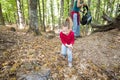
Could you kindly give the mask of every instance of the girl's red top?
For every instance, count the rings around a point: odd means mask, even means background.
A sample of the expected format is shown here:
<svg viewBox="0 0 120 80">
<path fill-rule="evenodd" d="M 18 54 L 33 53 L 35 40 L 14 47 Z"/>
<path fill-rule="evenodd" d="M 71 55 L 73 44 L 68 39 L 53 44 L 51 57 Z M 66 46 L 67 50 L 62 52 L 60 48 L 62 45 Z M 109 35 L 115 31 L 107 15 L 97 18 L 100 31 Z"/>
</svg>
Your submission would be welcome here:
<svg viewBox="0 0 120 80">
<path fill-rule="evenodd" d="M 74 32 L 71 30 L 68 34 L 64 34 L 61 30 L 60 35 L 61 42 L 65 45 L 68 44 L 68 45 L 71 44 L 73 45 L 74 43 Z"/>
</svg>

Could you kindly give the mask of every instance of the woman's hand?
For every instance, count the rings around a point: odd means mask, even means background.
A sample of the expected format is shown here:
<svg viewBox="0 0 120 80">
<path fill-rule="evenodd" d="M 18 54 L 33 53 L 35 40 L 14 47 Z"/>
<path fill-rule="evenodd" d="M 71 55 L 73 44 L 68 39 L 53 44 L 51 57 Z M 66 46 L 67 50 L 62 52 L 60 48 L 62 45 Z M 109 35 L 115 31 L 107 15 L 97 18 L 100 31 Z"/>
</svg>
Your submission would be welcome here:
<svg viewBox="0 0 120 80">
<path fill-rule="evenodd" d="M 81 0 L 78 0 L 77 5 L 77 7 L 82 7 L 88 5 L 84 3 L 84 0 L 82 4 L 81 2 L 80 4 Z"/>
</svg>

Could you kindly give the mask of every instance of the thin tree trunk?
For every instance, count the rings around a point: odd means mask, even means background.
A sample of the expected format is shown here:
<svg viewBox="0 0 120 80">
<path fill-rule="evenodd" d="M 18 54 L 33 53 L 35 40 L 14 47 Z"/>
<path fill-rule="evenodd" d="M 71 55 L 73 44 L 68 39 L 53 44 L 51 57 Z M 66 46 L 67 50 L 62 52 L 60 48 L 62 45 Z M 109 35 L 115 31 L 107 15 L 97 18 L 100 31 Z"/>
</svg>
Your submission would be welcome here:
<svg viewBox="0 0 120 80">
<path fill-rule="evenodd" d="M 45 16 L 44 15 L 45 11 L 44 6 L 45 8 L 44 4 L 44 0 L 42 0 L 42 4 L 43 10 L 43 27 L 44 31 L 46 31 L 45 22 Z"/>
<path fill-rule="evenodd" d="M 38 3 L 39 13 L 40 25 L 41 26 L 42 26 L 42 22 L 43 24 L 42 19 L 41 11 L 40 0 L 38 0 Z M 41 28 L 41 29 L 42 29 L 43 28 Z"/>
<path fill-rule="evenodd" d="M 68 17 L 70 15 L 70 11 L 69 0 L 67 0 L 68 10 Z"/>
<path fill-rule="evenodd" d="M 95 5 L 97 5 L 96 12 L 95 17 L 96 15 L 96 20 L 99 21 L 100 17 L 100 0 L 97 0 L 97 4 Z"/>
<path fill-rule="evenodd" d="M 114 12 L 114 8 L 115 0 L 113 0 L 111 3 L 111 14 L 109 15 L 113 16 Z"/>
<path fill-rule="evenodd" d="M 5 18 L 7 22 L 8 24 L 9 22 L 9 20 L 8 15 L 9 14 L 5 13 Z"/>
<path fill-rule="evenodd" d="M 60 27 L 60 1 L 56 0 L 57 2 L 58 15 L 57 20 L 58 18 L 58 27 L 57 27 L 59 31 Z"/>
<path fill-rule="evenodd" d="M 16 12 L 15 14 L 14 12 L 14 17 L 16 25 L 16 27 L 18 27 L 17 22 Z"/>
<path fill-rule="evenodd" d="M 88 0 L 88 6 L 90 9 L 91 1 L 91 0 Z"/>
<path fill-rule="evenodd" d="M 21 7 L 21 3 L 20 0 L 17 0 L 17 6 L 18 18 L 18 28 L 20 29 L 24 29 L 25 23 L 24 22 L 23 15 Z"/>
<path fill-rule="evenodd" d="M 90 25 L 86 25 L 85 30 L 85 35 L 90 35 L 92 31 L 92 27 Z M 88 6 L 90 10 L 91 0 L 88 0 Z"/>
<path fill-rule="evenodd" d="M 5 25 L 4 20 L 4 18 L 2 12 L 2 7 L 0 2 L 0 23 L 1 25 Z"/>
<path fill-rule="evenodd" d="M 24 8 L 24 0 L 22 0 L 22 4 L 21 2 L 22 6 L 22 12 L 24 25 L 25 27 L 25 19 Z"/>
<path fill-rule="evenodd" d="M 32 1 L 34 0 L 29 0 L 29 22 L 30 20 L 29 24 L 29 28 L 30 26 L 29 31 L 34 31 L 38 36 L 40 34 L 38 26 L 38 22 L 37 9 L 37 0 Z"/>
<path fill-rule="evenodd" d="M 72 11 L 74 3 L 74 0 L 71 0 L 71 2 L 70 13 Z"/>
<path fill-rule="evenodd" d="M 103 10 L 106 14 L 105 10 L 106 12 L 106 2 L 105 4 L 106 0 L 104 0 L 104 5 Z"/>
<path fill-rule="evenodd" d="M 53 0 L 51 0 L 50 7 L 51 7 L 51 11 L 52 23 L 51 30 L 54 30 L 54 21 L 53 10 Z"/>
<path fill-rule="evenodd" d="M 110 4 L 110 0 L 107 0 L 107 7 L 106 12 L 109 16 L 111 11 L 112 10 L 110 10 L 112 5 Z"/>
<path fill-rule="evenodd" d="M 117 5 L 115 15 L 116 17 L 119 13 L 120 15 L 120 4 L 118 2 Z M 118 1 L 119 1 L 120 0 L 118 0 Z"/>
<path fill-rule="evenodd" d="M 64 0 L 61 0 L 60 17 L 59 17 L 59 26 L 61 26 L 62 23 L 62 19 L 63 19 L 63 13 L 64 13 Z M 60 27 L 59 28 L 60 28 Z"/>
<path fill-rule="evenodd" d="M 11 16 L 10 18 L 11 15 L 9 11 L 7 12 L 8 14 L 7 15 L 9 22 L 10 25 L 11 23 Z"/>
<path fill-rule="evenodd" d="M 29 3 L 30 5 L 29 0 L 27 0 L 27 2 L 28 14 L 27 12 L 28 18 L 26 20 L 27 25 L 29 25 L 29 21 L 30 23 L 29 19 L 30 21 L 29 16 Z"/>
</svg>

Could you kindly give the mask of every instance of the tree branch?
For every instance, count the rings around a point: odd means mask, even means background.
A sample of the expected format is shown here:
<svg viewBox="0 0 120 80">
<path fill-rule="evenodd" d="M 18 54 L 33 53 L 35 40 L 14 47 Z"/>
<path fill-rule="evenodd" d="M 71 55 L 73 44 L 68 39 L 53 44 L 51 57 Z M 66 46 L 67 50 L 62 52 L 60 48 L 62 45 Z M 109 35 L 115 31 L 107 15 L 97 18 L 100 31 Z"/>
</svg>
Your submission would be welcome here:
<svg viewBox="0 0 120 80">
<path fill-rule="evenodd" d="M 109 23 L 114 21 L 113 20 L 111 17 L 110 17 L 104 12 L 103 11 L 103 15 L 102 18 Z"/>
</svg>

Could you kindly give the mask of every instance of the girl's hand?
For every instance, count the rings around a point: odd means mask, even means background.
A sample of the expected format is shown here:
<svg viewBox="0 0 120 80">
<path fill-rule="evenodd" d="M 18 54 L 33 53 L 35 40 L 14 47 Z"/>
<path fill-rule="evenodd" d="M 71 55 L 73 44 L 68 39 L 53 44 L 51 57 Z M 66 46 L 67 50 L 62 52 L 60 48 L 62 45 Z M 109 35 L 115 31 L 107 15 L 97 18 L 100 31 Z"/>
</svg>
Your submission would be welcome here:
<svg viewBox="0 0 120 80">
<path fill-rule="evenodd" d="M 70 49 L 74 49 L 73 48 L 72 44 L 68 45 L 69 44 L 65 45 Z"/>
</svg>

